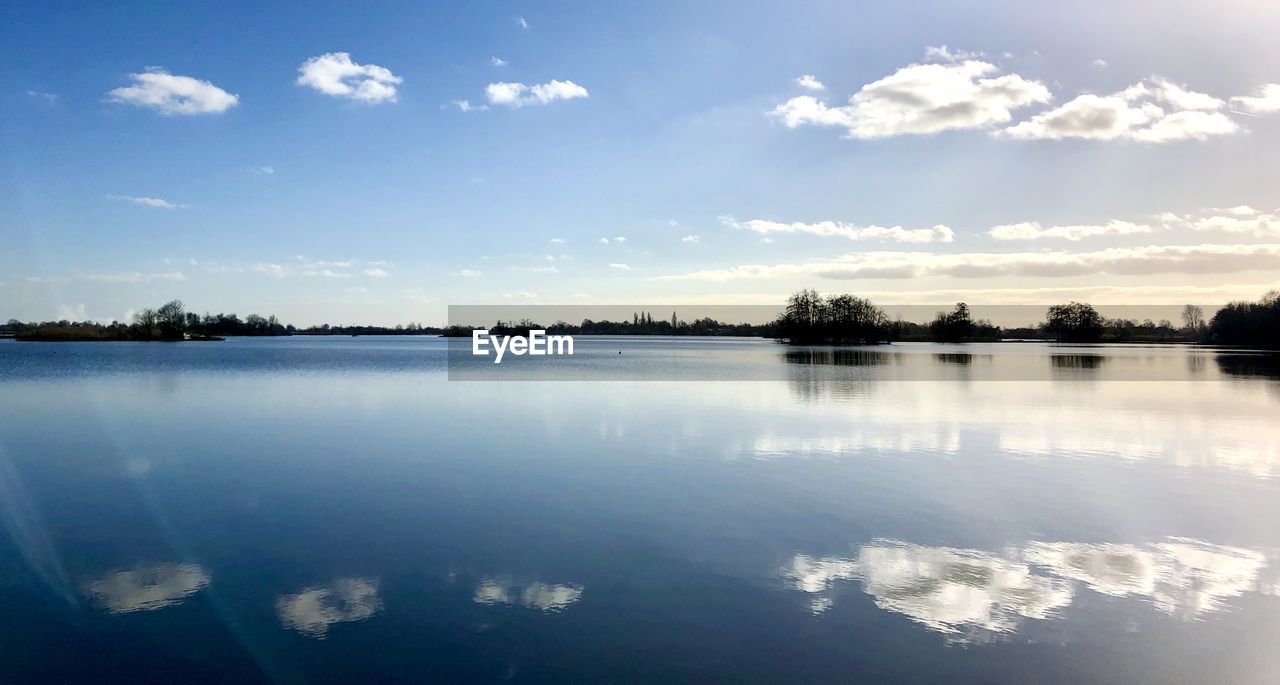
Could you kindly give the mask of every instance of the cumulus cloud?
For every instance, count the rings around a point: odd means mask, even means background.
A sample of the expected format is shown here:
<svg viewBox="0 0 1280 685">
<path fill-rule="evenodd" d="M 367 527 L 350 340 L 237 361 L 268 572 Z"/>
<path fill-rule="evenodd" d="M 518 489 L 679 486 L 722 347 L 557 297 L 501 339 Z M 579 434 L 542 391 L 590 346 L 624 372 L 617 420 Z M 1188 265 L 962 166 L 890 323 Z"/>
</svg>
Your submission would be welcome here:
<svg viewBox="0 0 1280 685">
<path fill-rule="evenodd" d="M 165 115 L 187 115 L 220 114 L 238 104 L 238 97 L 208 82 L 191 77 L 171 74 L 159 67 L 148 67 L 144 72 L 129 74 L 134 84 L 110 90 L 107 95 L 109 101 L 128 104 L 153 109 Z"/>
<path fill-rule="evenodd" d="M 189 207 L 183 204 L 177 204 L 161 198 L 138 196 L 106 195 L 108 199 L 127 202 L 141 206 L 170 210 Z"/>
<path fill-rule="evenodd" d="M 1053 251 L 1010 253 L 965 253 L 943 254 L 915 252 L 865 252 L 848 254 L 832 260 L 816 260 L 798 264 L 748 265 L 706 270 L 659 278 L 718 282 L 748 278 L 793 277 L 813 277 L 835 279 L 894 279 L 939 276 L 970 278 L 1014 276 L 1047 278 L 1102 274 L 1133 275 L 1168 273 L 1231 273 L 1254 270 L 1274 270 L 1280 268 L 1280 244 L 1191 245 L 1114 248 L 1090 252 Z"/>
<path fill-rule="evenodd" d="M 687 235 L 682 238 L 680 242 L 687 243 L 696 244 L 700 243 L 700 239 L 698 235 Z"/>
<path fill-rule="evenodd" d="M 905 229 L 900 226 L 889 227 L 873 226 L 862 227 L 837 221 L 825 221 L 814 223 L 783 223 L 764 220 L 752 220 L 737 222 L 731 217 L 721 217 L 721 221 L 727 225 L 761 234 L 774 233 L 802 233 L 825 237 L 841 237 L 851 240 L 888 240 L 905 243 L 954 242 L 954 231 L 945 225 L 939 225 L 926 229 Z"/>
<path fill-rule="evenodd" d="M 1091 64 L 1096 67 L 1101 68 L 1105 68 L 1108 64 L 1107 60 L 1101 59 L 1094 59 Z"/>
<path fill-rule="evenodd" d="M 1242 128 L 1221 111 L 1225 102 L 1209 95 L 1192 91 L 1164 79 L 1153 78 L 1111 95 L 1084 94 L 1058 107 L 1036 115 L 1027 120 L 1003 130 L 1000 135 L 1018 139 L 1049 139 L 1130 140 L 1152 143 L 1163 143 L 1188 139 L 1203 140 L 1211 137 L 1239 132 Z"/>
<path fill-rule="evenodd" d="M 1231 103 L 1249 113 L 1267 113 L 1280 111 L 1280 84 L 1270 83 L 1260 86 L 1252 96 L 1238 96 L 1231 98 Z"/>
<path fill-rule="evenodd" d="M 982 128 L 1007 123 L 1012 120 L 1012 110 L 1035 103 L 1049 102 L 1051 94 L 1041 82 L 1028 80 L 1016 74 L 998 75 L 999 69 L 990 63 L 974 60 L 967 60 L 959 63 L 909 65 L 882 79 L 865 85 L 850 98 L 847 105 L 831 106 L 809 95 L 793 98 L 776 107 L 772 113 L 790 128 L 806 125 L 845 127 L 848 138 L 869 139 L 908 134 L 930 134 L 948 130 Z"/>
<path fill-rule="evenodd" d="M 1152 227 L 1125 221 L 1112 220 L 1105 224 L 1097 225 L 1076 225 L 1043 227 L 1039 222 L 1026 222 L 992 227 L 988 233 L 994 239 L 1003 241 L 1022 240 L 1033 240 L 1043 238 L 1053 238 L 1077 241 L 1087 237 L 1110 235 L 1127 235 L 1152 232 Z"/>
<path fill-rule="evenodd" d="M 379 267 L 367 269 L 363 272 L 368 276 L 375 278 L 385 278 L 389 276 L 389 272 Z"/>
<path fill-rule="evenodd" d="M 825 89 L 825 85 L 813 75 L 809 74 L 805 74 L 794 79 L 794 83 L 798 86 L 810 90 L 820 91 Z"/>
<path fill-rule="evenodd" d="M 627 238 L 620 236 L 611 239 L 607 237 L 603 237 L 599 239 L 599 243 L 604 244 L 608 244 L 613 243 L 620 244 L 625 242 Z"/>
<path fill-rule="evenodd" d="M 521 107 L 529 105 L 545 105 L 557 100 L 568 100 L 578 98 L 587 98 L 589 94 L 587 89 L 571 81 L 553 80 L 546 83 L 530 85 L 512 82 L 497 82 L 486 85 L 486 95 L 490 104 L 512 107 Z"/>
<path fill-rule="evenodd" d="M 300 76 L 296 79 L 297 84 L 307 86 L 325 94 L 373 104 L 396 101 L 398 84 L 402 83 L 403 79 L 384 67 L 376 65 L 363 65 L 353 62 L 348 52 L 334 52 L 310 58 L 299 67 Z"/>
</svg>

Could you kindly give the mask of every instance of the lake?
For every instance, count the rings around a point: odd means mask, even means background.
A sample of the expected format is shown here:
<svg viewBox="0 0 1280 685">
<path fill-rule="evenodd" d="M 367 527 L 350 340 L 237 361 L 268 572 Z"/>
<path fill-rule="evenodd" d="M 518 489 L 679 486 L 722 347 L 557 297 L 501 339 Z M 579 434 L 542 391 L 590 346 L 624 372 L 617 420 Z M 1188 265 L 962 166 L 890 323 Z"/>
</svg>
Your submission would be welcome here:
<svg viewBox="0 0 1280 685">
<path fill-rule="evenodd" d="M 576 356 L 503 372 L 451 364 L 447 340 L 422 337 L 290 338 L 200 343 L 0 343 L 0 682 L 691 682 L 1280 683 L 1280 382 L 1273 356 L 1183 347 L 905 344 L 868 348 L 788 348 L 765 340 L 579 338 Z"/>
</svg>

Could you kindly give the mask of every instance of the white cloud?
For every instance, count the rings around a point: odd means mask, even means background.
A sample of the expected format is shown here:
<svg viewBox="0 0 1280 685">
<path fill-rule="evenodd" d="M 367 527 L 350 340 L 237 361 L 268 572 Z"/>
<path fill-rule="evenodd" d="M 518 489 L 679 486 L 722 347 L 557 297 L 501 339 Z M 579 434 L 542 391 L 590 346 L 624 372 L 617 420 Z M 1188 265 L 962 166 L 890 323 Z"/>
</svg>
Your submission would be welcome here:
<svg viewBox="0 0 1280 685">
<path fill-rule="evenodd" d="M 980 278 L 1012 276 L 1050 278 L 1100 274 L 1135 275 L 1170 273 L 1231 273 L 1254 270 L 1280 270 L 1280 244 L 1189 245 L 1114 248 L 1082 253 L 1055 251 L 1008 253 L 965 253 L 943 254 L 916 252 L 869 252 L 853 253 L 829 260 L 817 260 L 795 264 L 761 265 L 756 264 L 706 270 L 658 278 L 718 282 L 748 278 L 811 277 L 834 279 L 895 279 L 943 276 L 958 278 Z"/>
<path fill-rule="evenodd" d="M 616 243 L 623 243 L 627 241 L 626 237 L 621 236 L 617 236 L 613 238 L 613 242 Z"/>
<path fill-rule="evenodd" d="M 629 271 L 632 269 L 629 265 L 622 263 L 610 263 L 608 268 L 624 271 Z"/>
<path fill-rule="evenodd" d="M 1236 123 L 1220 111 L 1225 103 L 1216 97 L 1191 91 L 1163 79 L 1153 78 L 1111 95 L 1084 94 L 1054 109 L 1038 114 L 1027 120 L 1001 131 L 1000 135 L 1018 139 L 1076 139 L 1109 140 L 1121 139 L 1155 143 L 1162 143 L 1188 139 L 1203 140 L 1212 136 L 1232 134 L 1242 130 Z"/>
<path fill-rule="evenodd" d="M 1280 84 L 1270 83 L 1258 87 L 1253 96 L 1237 96 L 1230 99 L 1233 104 L 1250 113 L 1267 113 L 1280 111 Z"/>
<path fill-rule="evenodd" d="M 34 90 L 28 90 L 27 95 L 32 98 L 47 104 L 56 104 L 59 100 L 59 95 L 42 91 Z"/>
<path fill-rule="evenodd" d="M 381 268 L 376 267 L 374 268 L 367 269 L 363 272 L 368 276 L 376 278 L 385 278 L 389 276 L 389 272 Z"/>
<path fill-rule="evenodd" d="M 680 241 L 684 243 L 689 243 L 696 244 L 700 243 L 700 239 L 698 235 L 694 235 L 685 235 Z"/>
<path fill-rule="evenodd" d="M 490 61 L 491 65 L 495 67 L 500 67 L 508 65 L 507 61 L 496 56 L 491 56 Z"/>
<path fill-rule="evenodd" d="M 589 96 L 587 89 L 571 81 L 553 80 L 546 83 L 529 85 L 523 83 L 503 82 L 491 83 L 486 88 L 486 95 L 490 104 L 512 107 L 522 107 L 528 105 L 545 105 L 557 100 L 568 100 L 578 98 L 585 98 Z"/>
<path fill-rule="evenodd" d="M 1070 241 L 1078 241 L 1087 237 L 1110 235 L 1127 235 L 1152 232 L 1151 226 L 1123 221 L 1112 220 L 1105 224 L 1097 225 L 1075 225 L 1042 227 L 1039 222 L 1026 222 L 992 227 L 988 232 L 993 239 L 1005 241 L 1016 240 L 1033 240 L 1041 238 L 1058 238 Z"/>
<path fill-rule="evenodd" d="M 1195 231 L 1232 233 L 1233 234 L 1248 234 L 1259 237 L 1280 237 L 1280 211 L 1273 213 L 1264 213 L 1244 205 L 1226 209 L 1214 210 L 1196 215 L 1180 216 L 1171 212 L 1163 212 L 1157 217 L 1168 226 L 1188 228 Z"/>
<path fill-rule="evenodd" d="M 810 74 L 805 74 L 794 79 L 794 83 L 798 86 L 810 90 L 820 91 L 825 89 L 825 85 L 814 76 Z"/>
<path fill-rule="evenodd" d="M 146 72 L 129 74 L 134 85 L 113 89 L 107 94 L 110 101 L 154 109 L 165 115 L 186 115 L 219 114 L 238 104 L 238 97 L 208 82 L 191 77 L 171 74 L 159 67 L 147 67 Z"/>
<path fill-rule="evenodd" d="M 556 266 L 538 267 L 511 267 L 513 271 L 532 273 L 555 274 L 559 274 L 559 270 Z"/>
<path fill-rule="evenodd" d="M 900 226 L 889 227 L 873 226 L 861 227 L 841 222 L 825 221 L 814 223 L 793 223 L 787 224 L 764 220 L 752 220 L 737 222 L 731 217 L 721 217 L 722 222 L 730 226 L 762 234 L 771 233 L 802 233 L 825 237 L 841 237 L 853 240 L 890 240 L 895 242 L 916 243 L 938 242 L 949 243 L 954 241 L 954 232 L 948 226 L 938 225 L 928 229 L 905 229 Z"/>
<path fill-rule="evenodd" d="M 514 23 L 522 29 L 528 29 L 529 25 L 528 21 L 522 16 L 514 17 Z"/>
<path fill-rule="evenodd" d="M 561 238 L 553 238 L 549 240 L 550 243 L 558 245 L 562 245 L 566 243 L 566 240 Z"/>
<path fill-rule="evenodd" d="M 80 274 L 79 279 L 87 281 L 105 283 L 146 283 L 156 281 L 185 281 L 185 275 L 180 272 L 146 273 L 140 272 L 116 272 L 114 273 L 96 273 Z"/>
<path fill-rule="evenodd" d="M 297 84 L 307 86 L 327 95 L 346 98 L 372 104 L 396 101 L 397 93 L 396 86 L 404 80 L 385 67 L 374 65 L 363 65 L 353 62 L 348 52 L 334 52 L 307 59 L 298 69 L 300 75 L 296 81 Z"/>
<path fill-rule="evenodd" d="M 1103 59 L 1094 59 L 1091 64 L 1096 67 L 1100 68 L 1104 68 L 1108 66 L 1108 62 Z"/>
<path fill-rule="evenodd" d="M 485 111 L 489 109 L 488 105 L 484 105 L 476 106 L 471 104 L 469 100 L 462 99 L 464 100 L 451 100 L 450 104 L 453 105 L 463 112 L 478 111 Z"/>
<path fill-rule="evenodd" d="M 940 46 L 927 46 L 925 52 L 925 59 L 948 62 L 955 62 L 980 58 L 985 55 L 981 52 L 971 52 L 960 50 L 951 51 L 945 43 L 944 44 Z"/>
<path fill-rule="evenodd" d="M 266 175 L 274 175 L 275 171 L 274 167 L 269 165 L 265 165 L 257 168 L 256 171 L 261 174 Z"/>
<path fill-rule="evenodd" d="M 997 76 L 998 68 L 990 63 L 971 60 L 952 64 L 915 64 L 904 67 L 889 76 L 864 86 L 843 106 L 831 106 L 811 96 L 795 97 L 776 107 L 772 113 L 790 128 L 806 125 L 836 126 L 846 128 L 848 138 L 869 139 L 908 134 L 927 134 L 956 129 L 983 128 L 1012 121 L 1012 110 L 1035 103 L 1049 102 L 1050 91 L 1043 84 L 1012 74 Z"/>
<path fill-rule="evenodd" d="M 107 195 L 107 199 L 129 202 L 141 206 L 170 210 L 189 207 L 183 204 L 176 204 L 161 198 L 138 196 Z"/>
<path fill-rule="evenodd" d="M 600 238 L 599 241 L 602 244 L 618 243 L 618 244 L 626 242 L 626 238 L 620 236 L 612 239 L 605 237 Z"/>
<path fill-rule="evenodd" d="M 473 278 L 482 276 L 482 271 L 478 270 L 468 269 L 463 269 L 457 274 L 465 278 Z"/>
</svg>

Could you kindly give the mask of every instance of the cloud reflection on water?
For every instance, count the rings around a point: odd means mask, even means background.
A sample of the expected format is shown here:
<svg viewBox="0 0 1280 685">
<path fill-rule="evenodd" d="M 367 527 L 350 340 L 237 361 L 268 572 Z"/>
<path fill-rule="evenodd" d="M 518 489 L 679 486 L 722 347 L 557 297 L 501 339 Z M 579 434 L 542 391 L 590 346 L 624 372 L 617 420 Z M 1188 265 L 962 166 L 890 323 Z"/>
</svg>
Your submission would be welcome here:
<svg viewBox="0 0 1280 685">
<path fill-rule="evenodd" d="M 1033 542 L 1000 554 L 968 549 L 920 546 L 893 540 L 877 540 L 860 548 L 855 558 L 796 555 L 781 571 L 782 578 L 794 589 L 811 595 L 810 610 L 817 615 L 832 607 L 843 582 L 858 580 L 880 609 L 900 614 L 931 630 L 945 634 L 953 641 L 968 642 L 1017 632 L 1025 619 L 1047 620 L 1057 618 L 1071 604 L 1080 586 L 1107 596 L 1140 598 L 1165 615 L 1187 620 L 1231 608 L 1229 600 L 1254 592 L 1276 595 L 1277 585 L 1265 577 L 1267 557 L 1254 549 L 1216 545 L 1188 538 L 1171 538 L 1150 545 Z"/>
<path fill-rule="evenodd" d="M 296 594 L 282 596 L 276 600 L 276 608 L 282 624 L 309 637 L 324 639 L 331 625 L 342 622 L 360 621 L 369 618 L 382 609 L 382 604 L 378 594 L 378 580 L 373 578 L 341 578 L 325 585 L 309 587 Z"/>
<path fill-rule="evenodd" d="M 550 584 L 539 582 L 524 584 L 518 583 L 506 576 L 495 576 L 482 579 L 475 589 L 472 600 L 478 604 L 495 605 L 517 605 L 546 612 L 555 612 L 560 611 L 579 601 L 583 593 L 582 586 L 574 584 Z"/>
<path fill-rule="evenodd" d="M 178 604 L 208 585 L 211 579 L 207 571 L 197 564 L 164 563 L 151 565 L 141 565 L 129 570 L 115 571 L 85 584 L 85 593 L 99 602 L 112 614 L 121 614 L 142 611 L 151 611 Z"/>
</svg>

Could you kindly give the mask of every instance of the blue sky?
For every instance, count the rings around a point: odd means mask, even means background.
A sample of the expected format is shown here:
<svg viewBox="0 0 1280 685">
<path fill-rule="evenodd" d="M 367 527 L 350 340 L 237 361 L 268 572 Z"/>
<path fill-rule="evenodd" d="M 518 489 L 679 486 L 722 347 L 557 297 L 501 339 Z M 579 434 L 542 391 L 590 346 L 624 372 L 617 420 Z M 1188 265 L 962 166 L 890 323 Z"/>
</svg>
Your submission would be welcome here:
<svg viewBox="0 0 1280 685">
<path fill-rule="evenodd" d="M 1258 295 L 1280 282 L 1279 157 L 1280 85 L 1280 48 L 1270 27 L 1280 25 L 1280 9 L 1256 3 L 967 3 L 532 3 L 528 2 L 227 4 L 9 3 L 0 12 L 0 208 L 0 318 L 124 318 L 128 311 L 178 297 L 192 310 L 273 313 L 293 323 L 442 321 L 448 303 L 774 303 L 798 287 L 862 293 L 887 302 L 1215 302 Z M 353 73 L 336 79 L 345 52 Z"/>
</svg>

